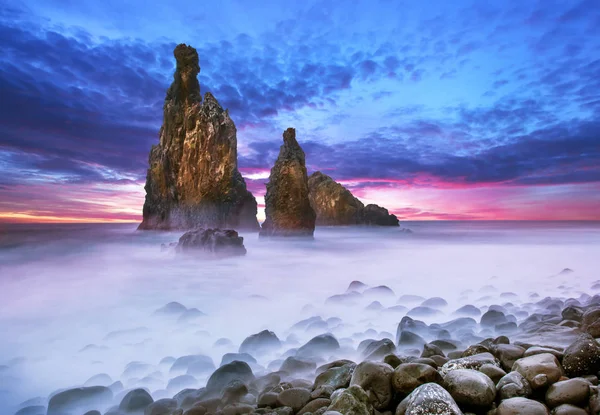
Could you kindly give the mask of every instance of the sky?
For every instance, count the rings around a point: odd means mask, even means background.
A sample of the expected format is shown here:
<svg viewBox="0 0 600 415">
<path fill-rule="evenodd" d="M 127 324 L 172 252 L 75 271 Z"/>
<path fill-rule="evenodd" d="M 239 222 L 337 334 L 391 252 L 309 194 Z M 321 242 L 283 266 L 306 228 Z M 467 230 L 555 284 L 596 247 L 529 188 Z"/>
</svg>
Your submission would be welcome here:
<svg viewBox="0 0 600 415">
<path fill-rule="evenodd" d="M 237 127 L 239 166 L 259 204 L 259 219 L 264 218 L 265 183 L 281 144 L 283 130 L 293 126 L 306 153 L 308 174 L 319 169 L 344 185 L 364 202 L 381 204 L 403 220 L 600 220 L 600 3 L 596 0 L 459 0 L 275 1 L 224 0 L 219 2 L 122 0 L 0 0 L 0 221 L 23 222 L 141 221 L 149 149 L 158 142 L 163 102 L 174 71 L 173 48 L 180 42 L 197 48 L 201 67 L 199 78 L 202 93 L 210 91 L 229 112 Z"/>
</svg>

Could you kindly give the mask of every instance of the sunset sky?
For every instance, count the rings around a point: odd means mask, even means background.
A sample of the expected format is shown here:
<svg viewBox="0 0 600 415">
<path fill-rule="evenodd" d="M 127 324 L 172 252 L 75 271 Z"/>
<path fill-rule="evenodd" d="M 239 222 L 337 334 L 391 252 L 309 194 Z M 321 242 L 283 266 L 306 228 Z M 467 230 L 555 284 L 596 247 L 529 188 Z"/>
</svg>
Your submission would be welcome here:
<svg viewBox="0 0 600 415">
<path fill-rule="evenodd" d="M 361 201 L 383 205 L 403 220 L 440 219 L 547 219 L 600 220 L 600 2 L 596 0 L 415 1 L 411 0 L 322 1 L 228 0 L 224 1 L 68 0 L 0 0 L 0 221 L 140 221 L 144 196 L 144 184 L 150 146 L 158 143 L 163 101 L 174 71 L 173 49 L 178 42 L 194 46 L 199 51 L 201 92 L 210 91 L 230 113 L 238 129 L 239 167 L 262 208 L 268 171 L 277 156 L 283 130 L 293 126 L 306 153 L 309 173 L 319 169 L 347 186 Z"/>
</svg>

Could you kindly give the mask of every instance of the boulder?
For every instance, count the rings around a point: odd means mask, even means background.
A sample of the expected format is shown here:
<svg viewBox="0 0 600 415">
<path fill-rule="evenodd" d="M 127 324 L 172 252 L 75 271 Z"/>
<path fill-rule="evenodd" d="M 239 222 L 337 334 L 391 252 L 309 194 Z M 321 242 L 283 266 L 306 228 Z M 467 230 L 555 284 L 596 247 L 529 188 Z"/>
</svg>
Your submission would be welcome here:
<svg viewBox="0 0 600 415">
<path fill-rule="evenodd" d="M 335 390 L 341 388 L 345 388 L 349 386 L 356 364 L 351 362 L 342 366 L 336 367 L 332 367 L 319 374 L 314 381 L 313 390 L 316 390 L 321 387 L 328 386 Z"/>
<path fill-rule="evenodd" d="M 295 129 L 289 127 L 283 134 L 283 144 L 280 148 L 279 155 L 271 171 L 265 197 L 265 213 L 266 217 L 260 232 L 260 236 L 312 236 L 315 228 L 316 214 L 310 204 L 307 174 L 305 164 L 305 154 L 297 142 Z"/>
<path fill-rule="evenodd" d="M 589 400 L 590 394 L 590 388 L 591 384 L 587 381 L 581 378 L 574 378 L 567 380 L 558 382 L 551 385 L 546 392 L 546 404 L 551 408 L 553 408 L 563 404 L 569 404 L 579 406 L 585 406 Z"/>
<path fill-rule="evenodd" d="M 207 92 L 202 100 L 197 75 L 200 70 L 196 49 L 180 43 L 174 50 L 176 69 L 173 81 L 165 97 L 163 124 L 160 131 L 160 143 L 151 148 L 145 188 L 146 195 L 143 211 L 143 220 L 138 229 L 190 229 L 198 227 L 225 227 L 258 230 L 256 200 L 246 188 L 246 184 L 237 167 L 237 147 L 236 128 L 227 111 L 223 109 L 213 95 Z"/>
<path fill-rule="evenodd" d="M 444 388 L 434 383 L 428 383 L 420 386 L 416 389 L 399 404 L 394 415 L 462 415 L 462 412 L 450 394 Z"/>
<path fill-rule="evenodd" d="M 532 393 L 532 389 L 528 381 L 520 373 L 515 371 L 516 372 L 510 372 L 500 379 L 496 385 L 497 393 L 501 400 L 503 400 L 518 397 L 529 397 Z"/>
<path fill-rule="evenodd" d="M 119 405 L 119 409 L 126 412 L 131 412 L 143 410 L 152 403 L 155 402 L 154 401 L 150 394 L 146 390 L 138 388 L 130 391 L 124 396 Z"/>
<path fill-rule="evenodd" d="M 551 410 L 551 415 L 588 415 L 589 413 L 585 410 L 579 407 L 573 405 L 567 404 L 563 404 Z"/>
<path fill-rule="evenodd" d="M 208 229 L 199 228 L 185 233 L 180 238 L 176 247 L 177 252 L 199 255 L 220 257 L 231 256 L 241 256 L 246 254 L 246 250 L 243 244 L 243 237 L 240 237 L 236 231 L 229 229 L 225 230 L 208 228 Z M 197 310 L 194 317 L 203 314 Z"/>
<path fill-rule="evenodd" d="M 443 384 L 443 379 L 437 370 L 428 365 L 419 363 L 404 363 L 396 367 L 392 376 L 392 386 L 395 391 L 401 394 L 406 395 L 410 394 L 413 390 L 422 385 L 428 383 L 432 383 Z"/>
<path fill-rule="evenodd" d="M 324 398 L 317 398 L 307 403 L 303 408 L 298 411 L 296 415 L 301 415 L 309 413 L 314 413 L 318 410 L 322 408 L 328 408 L 331 403 L 330 399 Z"/>
<path fill-rule="evenodd" d="M 565 350 L 562 362 L 564 370 L 567 376 L 572 377 L 595 374 L 600 370 L 600 346 L 590 334 L 582 334 Z"/>
<path fill-rule="evenodd" d="M 548 407 L 537 401 L 525 398 L 515 397 L 507 400 L 503 400 L 497 408 L 496 415 L 549 415 Z"/>
<path fill-rule="evenodd" d="M 507 371 L 510 371 L 517 360 L 523 357 L 525 352 L 525 348 L 517 345 L 511 344 L 498 344 L 493 347 L 493 354 L 497 357 L 500 362 L 503 369 Z"/>
<path fill-rule="evenodd" d="M 246 338 L 240 346 L 239 353 L 260 354 L 268 353 L 276 350 L 281 347 L 281 342 L 274 332 L 268 330 L 264 330 Z"/>
<path fill-rule="evenodd" d="M 392 375 L 394 371 L 392 367 L 385 363 L 374 362 L 368 361 L 364 361 L 356 366 L 349 385 L 358 385 L 366 392 L 370 402 L 375 409 L 380 410 L 387 408 L 391 401 L 393 393 L 391 383 Z"/>
<path fill-rule="evenodd" d="M 290 388 L 280 392 L 278 395 L 277 402 L 279 406 L 286 406 L 292 408 L 294 412 L 298 412 L 301 409 L 310 401 L 311 397 L 311 393 L 309 390 L 302 388 Z"/>
<path fill-rule="evenodd" d="M 290 356 L 282 363 L 279 370 L 286 372 L 290 374 L 301 374 L 312 373 L 316 368 L 316 363 L 299 359 L 292 356 Z"/>
<path fill-rule="evenodd" d="M 446 389 L 454 399 L 456 403 L 470 407 L 488 408 L 494 402 L 496 395 L 496 388 L 492 380 L 485 374 L 475 370 L 469 369 L 459 369 L 448 372 L 444 378 Z"/>
<path fill-rule="evenodd" d="M 444 364 L 440 369 L 440 373 L 444 376 L 449 372 L 453 370 L 460 369 L 468 369 L 479 370 L 479 368 L 485 364 L 489 364 L 494 365 L 500 367 L 500 365 L 496 358 L 490 353 L 484 352 L 486 353 L 481 353 L 456 359 L 453 359 Z"/>
<path fill-rule="evenodd" d="M 516 361 L 512 369 L 520 373 L 529 383 L 534 390 L 539 389 L 544 389 L 557 382 L 562 375 L 562 369 L 556 357 L 553 354 L 545 353 L 522 358 Z"/>
<path fill-rule="evenodd" d="M 113 395 L 111 390 L 104 386 L 93 386 L 91 387 L 85 387 L 70 389 L 57 393 L 50 398 L 48 402 L 47 415 L 62 415 L 76 410 L 77 411 L 83 413 L 89 410 L 93 410 L 100 406 L 104 406 L 112 401 Z"/>
<path fill-rule="evenodd" d="M 220 395 L 224 388 L 231 382 L 235 380 L 238 380 L 244 383 L 250 383 L 254 378 L 254 374 L 249 366 L 246 362 L 234 361 L 224 365 L 217 369 L 209 378 L 206 385 L 206 392 L 212 395 Z"/>
<path fill-rule="evenodd" d="M 374 415 L 374 410 L 367 394 L 359 385 L 353 385 L 346 389 L 339 389 L 340 392 L 335 394 L 335 396 L 332 395 L 331 404 L 325 414 L 329 414 L 333 411 L 345 415 Z"/>
<path fill-rule="evenodd" d="M 339 343 L 333 335 L 329 334 L 323 334 L 314 337 L 305 344 L 299 348 L 297 352 L 297 356 L 302 357 L 320 356 L 321 355 L 331 353 L 337 351 L 340 347 Z"/>
<path fill-rule="evenodd" d="M 160 399 L 152 403 L 146 407 L 144 411 L 144 415 L 172 415 L 177 408 L 177 401 L 173 399 L 164 398 L 166 399 Z"/>
</svg>

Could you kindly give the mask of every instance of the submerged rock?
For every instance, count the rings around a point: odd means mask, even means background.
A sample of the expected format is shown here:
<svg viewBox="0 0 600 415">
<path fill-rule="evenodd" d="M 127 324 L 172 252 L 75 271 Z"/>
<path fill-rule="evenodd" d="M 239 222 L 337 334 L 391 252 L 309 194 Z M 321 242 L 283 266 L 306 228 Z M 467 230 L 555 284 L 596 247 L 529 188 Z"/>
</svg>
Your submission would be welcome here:
<svg viewBox="0 0 600 415">
<path fill-rule="evenodd" d="M 246 188 L 246 184 L 237 167 L 237 147 L 236 128 L 227 111 L 223 109 L 213 95 L 207 92 L 202 100 L 197 76 L 200 70 L 196 49 L 180 43 L 173 52 L 177 63 L 174 79 L 165 98 L 163 124 L 160 131 L 160 143 L 151 148 L 145 188 L 146 197 L 143 209 L 143 221 L 138 229 L 189 229 L 201 226 L 224 227 L 258 230 L 256 199 Z"/>
<path fill-rule="evenodd" d="M 280 148 L 279 155 L 271 171 L 265 197 L 265 212 L 266 218 L 260 232 L 260 236 L 312 236 L 314 232 L 316 215 L 310 204 L 307 174 L 305 164 L 305 154 L 296 139 L 295 129 L 289 127 L 283 134 L 284 143 Z"/>
<path fill-rule="evenodd" d="M 212 256 L 238 256 L 245 255 L 247 252 L 243 244 L 243 237 L 240 237 L 235 230 L 205 229 L 200 228 L 196 230 L 186 232 L 180 239 L 176 248 L 178 252 L 196 253 L 200 253 Z"/>
<path fill-rule="evenodd" d="M 96 407 L 105 405 L 111 401 L 113 397 L 113 393 L 109 388 L 102 386 L 94 386 L 71 389 L 60 392 L 51 397 L 48 403 L 47 415 L 61 415 L 75 411 L 83 413 L 88 410 L 96 409 Z"/>
<path fill-rule="evenodd" d="M 396 217 L 390 214 L 387 210 L 376 205 L 369 205 L 366 207 L 360 200 L 353 196 L 351 192 L 339 183 L 335 181 L 329 176 L 317 171 L 310 176 L 308 180 L 310 203 L 316 214 L 316 224 L 329 226 L 334 225 L 368 225 L 391 226 L 398 226 L 398 221 Z"/>
</svg>

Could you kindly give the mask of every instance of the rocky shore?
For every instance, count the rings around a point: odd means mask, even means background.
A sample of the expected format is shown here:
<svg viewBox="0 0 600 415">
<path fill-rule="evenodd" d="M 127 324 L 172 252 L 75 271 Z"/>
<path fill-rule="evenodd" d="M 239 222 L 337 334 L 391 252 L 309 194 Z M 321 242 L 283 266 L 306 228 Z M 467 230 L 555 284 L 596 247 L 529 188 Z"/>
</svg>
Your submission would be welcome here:
<svg viewBox="0 0 600 415">
<path fill-rule="evenodd" d="M 427 298 L 406 294 L 399 297 L 396 306 L 385 308 L 379 302 L 396 295 L 388 286 L 370 287 L 359 281 L 352 281 L 346 292 L 330 296 L 325 303 L 353 309 L 358 313 L 378 312 L 398 315 L 398 323 L 388 331 L 378 332 L 369 327 L 348 337 L 334 335 L 345 326 L 341 318 L 316 316 L 295 322 L 285 338 L 268 329 L 249 335 L 234 351 L 223 354 L 218 368 L 210 357 L 200 354 L 164 358 L 154 366 L 133 361 L 126 367 L 122 379 L 134 376 L 138 381 L 114 380 L 106 374 L 98 374 L 79 387 L 58 391 L 45 400 L 32 400 L 30 405 L 22 404 L 16 415 L 127 415 L 207 415 L 275 414 L 279 415 L 478 414 L 500 415 L 517 414 L 599 414 L 598 378 L 600 369 L 600 344 L 594 339 L 600 335 L 600 295 L 581 294 L 578 298 L 540 297 L 533 292 L 527 302 L 518 303 L 512 293 L 496 293 L 493 297 L 504 301 L 484 307 L 467 304 L 447 314 L 448 301 L 440 297 Z M 203 316 L 201 311 L 173 302 L 155 311 L 152 318 L 175 319 L 180 325 Z M 161 371 L 169 377 L 167 388 L 131 387 L 132 383 L 160 385 Z M 219 339 L 213 347 L 234 346 L 229 339 Z M 317 332 L 308 341 L 298 342 L 298 335 Z M 364 310 L 357 308 L 358 299 L 372 301 Z M 493 292 L 492 285 L 483 290 Z"/>
</svg>

